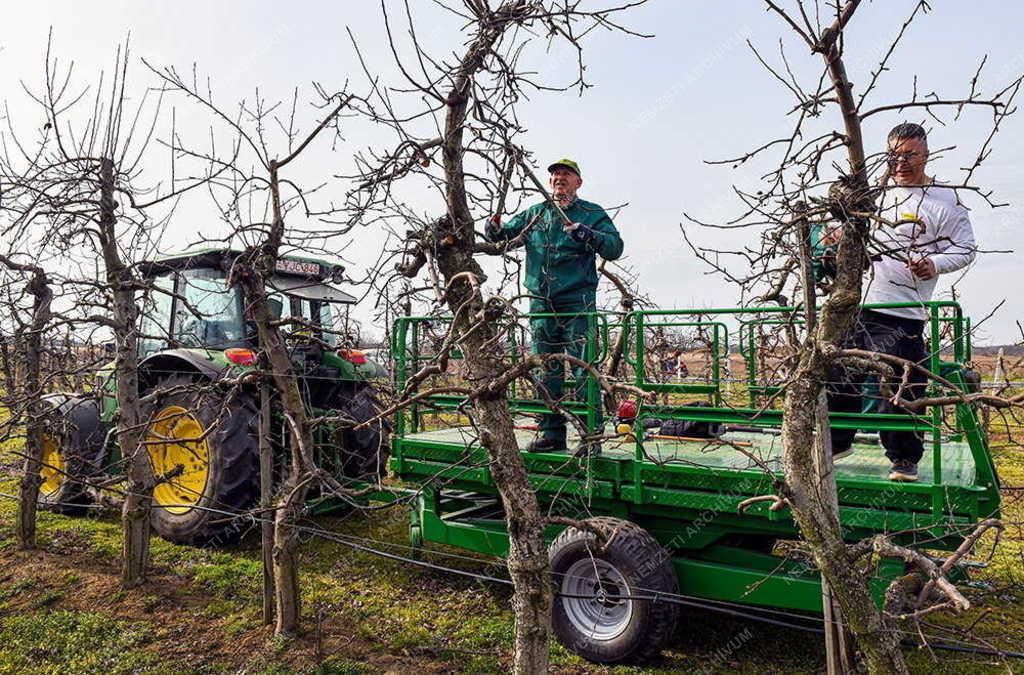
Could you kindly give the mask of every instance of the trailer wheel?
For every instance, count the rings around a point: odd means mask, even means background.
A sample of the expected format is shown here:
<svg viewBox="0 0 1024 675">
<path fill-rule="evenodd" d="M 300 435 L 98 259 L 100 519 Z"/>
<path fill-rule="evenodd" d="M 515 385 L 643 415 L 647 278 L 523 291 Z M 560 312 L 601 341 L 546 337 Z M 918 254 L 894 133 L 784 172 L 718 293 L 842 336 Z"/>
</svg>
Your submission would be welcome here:
<svg viewBox="0 0 1024 675">
<path fill-rule="evenodd" d="M 144 436 L 152 475 L 159 476 L 177 472 L 176 476 L 155 486 L 153 492 L 152 527 L 161 537 L 172 542 L 197 546 L 225 543 L 238 537 L 248 519 L 229 517 L 234 513 L 244 513 L 256 504 L 259 490 L 258 443 L 256 433 L 258 410 L 253 397 L 243 391 L 227 398 L 214 388 L 200 388 L 190 375 L 177 374 L 163 379 L 156 388 L 169 391 L 144 413 L 148 423 Z"/>
<path fill-rule="evenodd" d="M 61 394 L 54 394 L 43 398 L 49 410 L 43 437 L 41 479 L 39 490 L 38 503 L 44 509 L 69 515 L 80 514 L 89 502 L 85 481 L 96 476 L 104 464 L 105 456 L 104 448 L 105 430 L 100 418 L 99 407 L 95 399 Z"/>
<path fill-rule="evenodd" d="M 656 655 L 675 630 L 679 612 L 678 604 L 651 596 L 678 593 L 678 581 L 668 552 L 645 530 L 634 523 L 613 518 L 599 517 L 584 521 L 607 534 L 602 546 L 594 532 L 570 527 L 561 533 L 551 545 L 550 556 L 556 595 L 552 613 L 553 628 L 560 641 L 570 650 L 590 661 L 604 663 L 646 660 Z"/>
</svg>

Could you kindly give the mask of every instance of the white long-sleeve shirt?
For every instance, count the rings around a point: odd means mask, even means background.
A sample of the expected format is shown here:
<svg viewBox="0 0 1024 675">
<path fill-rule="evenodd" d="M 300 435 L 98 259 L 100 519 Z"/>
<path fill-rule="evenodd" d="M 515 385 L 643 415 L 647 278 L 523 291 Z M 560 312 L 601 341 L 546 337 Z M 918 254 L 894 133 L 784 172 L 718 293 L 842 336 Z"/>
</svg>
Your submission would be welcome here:
<svg viewBox="0 0 1024 675">
<path fill-rule="evenodd" d="M 976 245 L 973 230 L 965 207 L 961 205 L 953 189 L 936 185 L 923 188 L 908 188 L 898 187 L 887 190 L 883 198 L 881 216 L 896 225 L 881 224 L 874 227 L 872 233 L 876 247 L 883 251 L 881 258 L 873 263 L 864 300 L 865 304 L 885 303 L 930 302 L 939 275 L 957 271 L 969 265 L 975 259 Z M 928 257 L 934 264 L 937 275 L 927 280 L 915 276 L 903 261 L 909 258 L 916 259 Z M 922 307 L 875 310 L 882 313 L 913 319 L 927 319 L 927 311 Z M 902 260 L 886 255 L 887 251 L 896 253 Z"/>
</svg>

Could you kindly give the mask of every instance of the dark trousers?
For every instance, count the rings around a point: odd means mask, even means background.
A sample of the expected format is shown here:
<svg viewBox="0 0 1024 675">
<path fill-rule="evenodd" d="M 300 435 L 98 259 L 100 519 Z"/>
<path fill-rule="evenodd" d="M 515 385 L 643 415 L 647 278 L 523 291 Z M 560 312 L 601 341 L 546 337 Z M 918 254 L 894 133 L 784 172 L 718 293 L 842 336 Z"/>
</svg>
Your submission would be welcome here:
<svg viewBox="0 0 1024 675">
<path fill-rule="evenodd" d="M 926 365 L 927 356 L 922 335 L 925 321 L 898 317 L 870 310 L 863 310 L 858 320 L 844 342 L 844 346 L 883 353 Z M 878 374 L 850 371 L 836 366 L 829 372 L 828 405 L 830 411 L 857 413 L 868 411 L 882 414 L 907 413 L 905 409 L 894 405 L 879 392 L 877 385 Z M 890 461 L 905 459 L 917 463 L 923 455 L 923 442 L 919 433 L 906 431 L 880 431 L 880 440 Z M 927 377 L 914 369 L 910 374 L 909 385 L 901 395 L 907 401 L 919 398 L 924 393 Z M 856 429 L 831 429 L 833 452 L 847 450 L 852 444 Z M 898 389 L 903 369 L 897 366 L 889 384 L 893 393 Z M 864 404 L 864 394 L 867 389 L 873 389 L 876 396 L 873 406 Z"/>
<path fill-rule="evenodd" d="M 538 355 L 563 353 L 584 361 L 587 340 L 597 338 L 589 335 L 589 321 L 588 312 L 593 312 L 596 304 L 592 301 L 575 303 L 570 305 L 533 301 L 531 305 L 531 312 L 538 313 L 558 312 L 559 316 L 547 317 L 531 317 L 530 323 L 534 353 Z M 540 378 L 541 384 L 549 396 L 557 402 L 565 399 L 565 362 L 558 360 L 549 360 Z M 563 446 L 566 441 L 566 420 L 561 414 L 547 413 L 541 416 L 539 427 L 543 437 Z M 572 372 L 575 380 L 574 397 L 577 401 L 585 401 L 589 375 L 583 367 L 573 367 Z M 601 412 L 598 404 L 596 428 L 601 428 Z"/>
</svg>

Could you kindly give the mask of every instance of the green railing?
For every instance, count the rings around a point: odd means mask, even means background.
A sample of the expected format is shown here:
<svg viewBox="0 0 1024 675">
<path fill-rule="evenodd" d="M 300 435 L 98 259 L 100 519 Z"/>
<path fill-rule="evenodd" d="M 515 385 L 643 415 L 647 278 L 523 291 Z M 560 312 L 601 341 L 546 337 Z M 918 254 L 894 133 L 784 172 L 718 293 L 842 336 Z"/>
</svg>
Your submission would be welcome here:
<svg viewBox="0 0 1024 675">
<path fill-rule="evenodd" d="M 701 317 L 700 324 L 728 336 L 723 319 L 732 318 L 737 324 L 737 347 L 746 367 L 747 406 L 722 406 L 723 394 L 716 370 L 717 387 L 710 393 L 714 407 L 704 408 L 677 406 L 645 406 L 647 416 L 769 427 L 781 426 L 781 411 L 766 404 L 782 390 L 779 384 L 760 384 L 757 377 L 763 368 L 756 329 L 763 326 L 792 327 L 798 330 L 803 326 L 802 311 L 796 307 L 772 307 L 767 308 L 727 308 L 645 311 L 634 311 L 627 322 L 635 327 L 634 350 L 629 362 L 634 365 L 636 386 L 649 391 L 665 391 L 665 386 L 648 378 L 643 366 L 646 360 L 645 327 L 663 324 L 687 325 L 687 318 Z M 936 301 L 928 303 L 890 303 L 864 306 L 868 309 L 924 308 L 927 315 L 925 336 L 929 343 L 928 368 L 966 390 L 960 369 L 971 357 L 972 348 L 969 319 L 963 316 L 960 304 L 950 301 Z M 934 406 L 926 414 L 830 413 L 830 424 L 836 428 L 876 431 L 915 431 L 923 433 L 929 438 L 933 476 L 933 512 L 940 512 L 944 501 L 942 492 L 943 480 L 942 450 L 945 412 L 944 407 Z M 957 403 L 953 423 L 960 436 L 968 442 L 976 468 L 978 483 L 995 485 L 995 477 L 986 442 L 972 407 Z M 634 459 L 638 466 L 647 461 L 639 438 Z M 720 358 L 720 344 L 717 339 L 712 342 L 711 357 L 715 364 Z M 951 337 L 947 346 L 941 342 L 944 327 L 948 327 Z M 941 354 L 952 347 L 952 363 L 944 362 Z M 674 391 L 702 391 L 692 387 L 667 388 Z M 665 322 L 666 317 L 672 317 L 675 321 Z"/>
<path fill-rule="evenodd" d="M 694 394 L 707 397 L 708 407 L 685 406 L 679 403 L 641 406 L 641 416 L 738 424 L 747 426 L 776 427 L 782 425 L 781 410 L 756 402 L 779 392 L 776 384 L 759 384 L 757 377 L 764 365 L 760 362 L 756 334 L 759 327 L 791 325 L 795 331 L 802 330 L 802 311 L 796 307 L 770 307 L 766 308 L 727 308 L 635 311 L 630 313 L 575 313 L 570 316 L 586 316 L 589 330 L 583 359 L 598 366 L 608 357 L 610 347 L 621 334 L 624 340 L 623 362 L 633 371 L 629 380 L 641 389 L 666 394 Z M 970 324 L 957 303 L 949 301 L 923 303 L 895 303 L 868 306 L 872 309 L 925 307 L 928 317 L 925 332 L 931 346 L 927 368 L 964 388 L 959 367 L 971 358 Z M 710 365 L 709 381 L 663 382 L 648 373 L 648 334 L 671 329 L 691 329 L 704 333 Z M 830 424 L 841 429 L 917 431 L 930 436 L 933 476 L 933 513 L 940 514 L 944 500 L 942 455 L 944 408 L 934 407 L 926 414 L 830 413 Z M 417 368 L 435 356 L 424 352 L 423 338 L 427 326 L 446 329 L 450 319 L 405 316 L 397 321 L 392 338 L 397 390 L 402 391 Z M 954 418 L 957 429 L 970 446 L 979 484 L 995 485 L 996 480 L 984 437 L 972 406 L 956 404 Z M 396 438 L 423 430 L 423 410 L 454 411 L 464 402 L 464 396 L 440 394 L 427 397 L 395 416 Z M 745 406 L 732 406 L 723 385 L 721 362 L 730 357 L 730 322 L 738 325 L 734 332 L 746 369 L 747 398 Z M 563 408 L 579 416 L 590 432 L 594 432 L 602 400 L 600 388 L 593 378 L 587 378 L 581 399 L 563 401 Z M 527 326 L 511 321 L 498 327 L 510 361 L 522 359 L 530 340 Z M 537 397 L 512 395 L 508 402 L 513 413 L 540 414 L 549 410 Z M 644 453 L 642 435 L 638 434 L 634 459 L 636 480 L 651 463 Z M 941 339 L 945 327 L 950 336 L 953 363 L 943 363 Z M 523 319 L 564 316 L 548 313 L 522 315 Z M 566 381 L 566 391 L 572 391 L 572 381 Z"/>
<path fill-rule="evenodd" d="M 505 356 L 513 364 L 521 360 L 529 343 L 528 319 L 585 317 L 588 323 L 583 358 L 587 363 L 598 366 L 607 358 L 611 328 L 609 318 L 617 315 L 598 312 L 575 312 L 570 314 L 548 313 L 533 313 L 518 315 L 528 324 L 512 323 L 499 326 L 498 331 L 506 347 Z M 436 355 L 421 353 L 424 329 L 434 324 L 449 325 L 451 318 L 421 317 L 401 317 L 396 322 L 392 337 L 391 349 L 395 363 L 395 377 L 396 391 L 402 392 L 421 364 L 433 361 Z M 395 432 L 398 437 L 422 430 L 422 413 L 426 409 L 455 410 L 464 400 L 463 396 L 439 394 L 425 397 L 418 403 L 396 414 Z M 570 399 L 560 402 L 562 407 L 581 418 L 589 431 L 595 431 L 602 403 L 600 386 L 593 378 L 587 378 L 583 391 L 582 400 Z M 542 400 L 533 397 L 511 396 L 508 401 L 512 413 L 539 414 L 551 411 Z M 566 380 L 565 391 L 572 391 L 576 385 L 570 376 Z M 463 355 L 457 349 L 451 351 L 450 359 L 459 360 Z"/>
</svg>

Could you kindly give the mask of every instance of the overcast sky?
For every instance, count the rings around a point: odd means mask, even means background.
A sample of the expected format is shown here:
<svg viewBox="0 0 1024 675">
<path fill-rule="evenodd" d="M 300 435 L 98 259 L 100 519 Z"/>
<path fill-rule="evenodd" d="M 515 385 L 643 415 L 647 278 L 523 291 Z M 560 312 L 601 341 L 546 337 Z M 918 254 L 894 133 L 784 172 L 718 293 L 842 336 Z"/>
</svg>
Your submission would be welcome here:
<svg viewBox="0 0 1024 675">
<path fill-rule="evenodd" d="M 626 243 L 626 263 L 638 273 L 641 286 L 663 307 L 730 306 L 737 301 L 736 291 L 693 258 L 680 233 L 684 212 L 705 221 L 723 221 L 740 211 L 731 186 L 756 189 L 760 166 L 709 166 L 703 161 L 741 154 L 787 129 L 793 97 L 762 70 L 746 43 L 747 39 L 778 63 L 778 37 L 785 36 L 789 61 L 799 79 L 810 84 L 820 71 L 819 61 L 790 38 L 783 25 L 756 0 L 689 1 L 653 0 L 624 19 L 635 30 L 656 35 L 649 40 L 595 31 L 584 44 L 590 88 L 583 94 L 538 92 L 520 107 L 520 120 L 530 129 L 522 142 L 541 159 L 571 156 L 582 164 L 585 180 L 582 196 L 606 206 L 628 203 L 615 219 Z M 37 0 L 31 3 L 9 3 L 0 30 L 0 91 L 17 129 L 39 125 L 39 113 L 28 103 L 20 85 L 40 86 L 47 31 L 53 27 L 56 55 L 73 62 L 83 84 L 110 65 L 116 44 L 130 34 L 134 55 L 157 65 L 189 70 L 194 62 L 226 107 L 258 90 L 270 100 L 289 99 L 295 86 L 308 101 L 314 80 L 336 91 L 348 80 L 354 90 L 366 85 L 345 28 L 352 30 L 367 60 L 388 85 L 401 85 L 387 48 L 379 3 L 367 0 L 301 2 L 165 0 L 82 2 Z M 989 92 L 1024 72 L 1024 50 L 1018 37 L 1024 14 L 1021 4 L 995 0 L 932 0 L 933 10 L 914 23 L 872 100 L 879 103 L 907 99 L 917 78 L 917 92 L 963 96 L 982 56 L 989 55 L 979 86 Z M 980 342 L 1019 341 L 1018 319 L 1024 319 L 1022 268 L 1014 251 L 1022 242 L 1019 214 L 1024 198 L 1019 159 L 1024 143 L 1023 114 L 1004 123 L 993 153 L 975 179 L 1011 205 L 995 211 L 968 197 L 979 245 L 987 251 L 956 287 L 967 312 L 978 319 L 1006 301 L 980 331 Z M 851 80 L 862 85 L 915 3 L 910 0 L 878 0 L 861 6 L 845 43 Z M 990 128 L 991 114 L 969 109 L 958 119 L 929 120 L 932 147 L 956 146 L 931 167 L 937 178 L 954 181 L 973 159 Z M 352 151 L 367 147 L 385 148 L 390 136 L 353 124 L 343 144 L 314 151 L 298 171 L 310 183 L 350 168 Z M 166 233 L 164 247 L 181 248 L 220 226 L 209 202 L 197 199 L 182 207 Z M 429 0 L 412 0 L 424 42 L 443 55 L 462 45 L 458 22 L 438 12 Z M 575 55 L 563 49 L 547 51 L 537 44 L 525 62 L 555 84 L 571 76 Z M 374 262 L 382 233 L 361 230 L 356 240 L 339 251 L 355 274 Z M 690 238 L 708 246 L 731 247 L 756 240 L 753 231 L 724 232 L 686 225 Z M 880 151 L 886 130 L 909 114 L 871 117 L 864 128 L 869 152 Z M 424 191 L 406 196 L 416 211 L 437 213 L 436 196 Z M 210 122 L 182 106 L 178 129 L 200 128 Z M 130 84 L 142 89 L 154 81 L 142 68 L 133 68 Z M 166 157 L 152 158 L 154 175 L 165 168 Z M 343 196 L 344 184 L 329 187 Z M 402 5 L 386 0 L 396 14 Z"/>
</svg>

